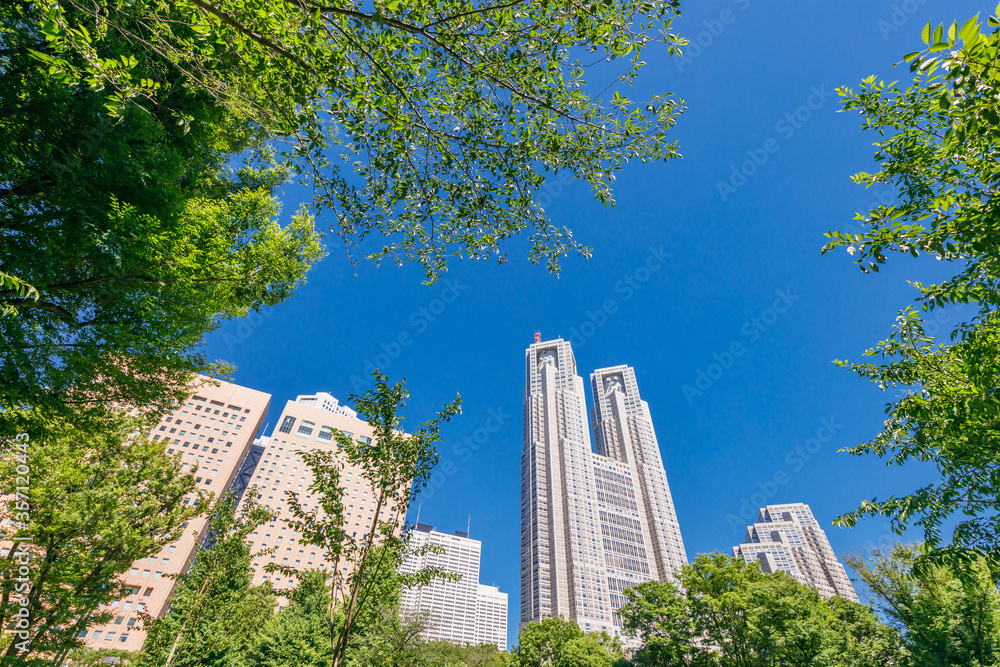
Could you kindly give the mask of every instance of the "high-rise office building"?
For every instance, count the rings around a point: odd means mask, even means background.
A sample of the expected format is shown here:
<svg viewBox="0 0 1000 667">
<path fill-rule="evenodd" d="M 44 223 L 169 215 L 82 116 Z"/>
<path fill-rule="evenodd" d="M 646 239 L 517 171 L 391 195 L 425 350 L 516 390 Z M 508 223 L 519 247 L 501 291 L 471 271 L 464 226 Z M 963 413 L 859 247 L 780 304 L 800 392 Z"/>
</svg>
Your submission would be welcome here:
<svg viewBox="0 0 1000 667">
<path fill-rule="evenodd" d="M 823 598 L 828 598 L 837 595 L 856 602 L 858 598 L 842 564 L 837 558 L 823 530 L 815 519 L 808 505 L 800 503 L 769 505 L 759 510 L 757 521 L 746 529 L 744 543 L 733 548 L 733 556 L 749 561 L 758 561 L 763 572 L 784 571 L 805 585 L 817 590 Z"/>
<path fill-rule="evenodd" d="M 300 534 L 284 522 L 290 518 L 287 492 L 296 492 L 300 502 L 308 509 L 316 508 L 318 499 L 310 495 L 309 490 L 314 478 L 301 459 L 300 453 L 314 450 L 339 451 L 333 432 L 338 430 L 359 441 L 367 442 L 375 435 L 372 427 L 358 418 L 354 411 L 342 405 L 330 394 L 320 393 L 315 395 L 299 396 L 286 404 L 271 435 L 259 439 L 257 453 L 260 461 L 244 483 L 251 488 L 256 487 L 257 500 L 273 512 L 275 520 L 259 527 L 249 538 L 254 553 L 271 548 L 273 553 L 258 556 L 253 560 L 254 584 L 269 582 L 278 590 L 295 587 L 295 578 L 266 572 L 264 566 L 270 562 L 302 569 L 330 569 L 334 564 L 327 561 L 322 550 L 299 542 Z M 391 520 L 395 506 L 383 507 L 376 518 L 376 494 L 360 468 L 346 465 L 346 459 L 340 482 L 345 491 L 343 499 L 346 529 L 352 536 L 360 537 L 369 531 L 375 520 Z M 352 567 L 351 563 L 341 563 L 342 571 L 348 575 Z"/>
<path fill-rule="evenodd" d="M 166 414 L 150 433 L 151 439 L 166 442 L 166 453 L 177 456 L 195 476 L 197 489 L 221 496 L 231 485 L 247 455 L 268 411 L 271 395 L 233 384 L 201 377 L 193 387 L 191 396 L 173 412 Z M 176 579 L 167 576 L 186 571 L 207 530 L 207 518 L 201 517 L 192 520 L 185 526 L 180 539 L 164 547 L 158 554 L 135 562 L 123 578 L 132 593 L 101 610 L 112 614 L 112 620 L 105 625 L 91 627 L 86 633 L 86 644 L 93 649 L 110 648 L 138 651 L 146 640 L 139 614 L 146 612 L 155 618 L 166 613 Z M 193 501 L 193 495 L 185 503 Z"/>
<path fill-rule="evenodd" d="M 479 581 L 481 542 L 470 538 L 466 532 L 457 531 L 451 534 L 435 530 L 433 526 L 417 523 L 410 540 L 410 546 L 414 551 L 401 565 L 400 572 L 410 573 L 429 567 L 435 567 L 461 576 L 458 580 L 436 579 L 426 586 L 404 589 L 401 595 L 401 607 L 408 612 L 426 615 L 428 626 L 423 636 L 430 640 L 443 640 L 458 644 L 493 644 L 502 650 L 507 650 L 507 594 L 499 592 L 496 587 L 481 585 Z M 435 546 L 438 550 L 421 552 L 428 545 Z"/>
<path fill-rule="evenodd" d="M 577 622 L 583 630 L 621 634 L 616 611 L 623 603 L 622 590 L 648 580 L 674 581 L 675 572 L 687 560 L 648 405 L 640 397 L 633 369 L 623 365 L 598 370 L 591 375 L 596 452 L 592 449 L 583 379 L 578 375 L 571 345 L 562 338 L 543 342 L 538 334 L 526 353 L 526 385 L 524 411 L 524 447 L 521 460 L 521 624 L 558 616 Z"/>
</svg>

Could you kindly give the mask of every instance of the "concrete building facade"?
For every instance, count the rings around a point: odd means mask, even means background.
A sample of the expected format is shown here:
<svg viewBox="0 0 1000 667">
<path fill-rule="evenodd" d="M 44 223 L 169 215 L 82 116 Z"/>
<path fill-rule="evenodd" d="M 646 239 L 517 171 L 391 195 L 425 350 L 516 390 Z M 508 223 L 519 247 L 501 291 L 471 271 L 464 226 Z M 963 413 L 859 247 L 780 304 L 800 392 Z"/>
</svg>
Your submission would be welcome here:
<svg viewBox="0 0 1000 667">
<path fill-rule="evenodd" d="M 257 500 L 274 512 L 275 520 L 263 525 L 251 534 L 249 541 L 255 554 L 269 548 L 275 550 L 270 555 L 258 555 L 253 561 L 254 585 L 269 581 L 276 590 L 284 590 L 296 586 L 295 578 L 266 572 L 263 567 L 270 562 L 302 569 L 328 569 L 334 567 L 317 547 L 299 543 L 300 534 L 284 522 L 290 518 L 287 492 L 295 492 L 305 509 L 316 508 L 318 500 L 308 492 L 314 478 L 299 456 L 302 452 L 318 450 L 337 452 L 339 448 L 334 437 L 334 430 L 339 430 L 357 440 L 370 441 L 374 434 L 372 427 L 358 418 L 354 411 L 344 406 L 328 394 L 319 393 L 287 402 L 271 435 L 260 439 L 259 462 L 247 481 L 250 490 L 256 487 Z M 396 506 L 382 507 L 379 518 L 375 516 L 376 502 L 375 492 L 359 468 L 346 465 L 346 459 L 341 472 L 341 486 L 345 489 L 344 502 L 346 530 L 353 536 L 358 537 L 368 532 L 376 519 L 390 520 Z M 351 565 L 342 563 L 342 572 L 349 574 Z"/>
<path fill-rule="evenodd" d="M 674 581 L 676 571 L 687 560 L 648 405 L 640 397 L 633 369 L 625 365 L 599 369 L 590 376 L 596 449 L 592 448 L 583 379 L 578 375 L 571 344 L 561 338 L 542 342 L 539 334 L 526 352 L 526 383 L 524 413 L 524 446 L 521 461 L 521 624 L 558 616 L 577 622 L 583 630 L 622 634 L 616 611 L 624 602 L 622 591 L 645 580 Z"/>
<path fill-rule="evenodd" d="M 801 503 L 792 504 L 769 505 L 759 510 L 757 521 L 746 529 L 744 543 L 733 547 L 733 556 L 749 561 L 757 561 L 764 572 L 771 573 L 779 571 L 785 572 L 805 585 L 818 591 L 824 599 L 837 595 L 853 601 L 859 600 L 842 564 L 837 558 L 824 531 L 814 517 L 809 506 Z"/>
<path fill-rule="evenodd" d="M 150 432 L 151 439 L 166 443 L 166 453 L 177 456 L 195 476 L 196 488 L 220 496 L 229 489 L 262 426 L 269 407 L 271 395 L 226 382 L 199 378 L 189 398 L 174 411 L 164 416 Z M 179 540 L 164 547 L 158 554 L 135 562 L 123 578 L 132 593 L 102 610 L 112 614 L 112 620 L 106 625 L 91 627 L 85 634 L 86 644 L 93 649 L 110 648 L 139 651 L 146 637 L 139 614 L 145 611 L 155 617 L 164 615 L 169 607 L 169 597 L 176 581 L 170 576 L 187 571 L 207 528 L 207 519 L 203 517 L 188 522 Z M 193 494 L 183 501 L 194 502 Z"/>
<path fill-rule="evenodd" d="M 411 573 L 429 567 L 436 567 L 461 576 L 457 581 L 435 580 L 427 586 L 403 589 L 401 596 L 401 608 L 411 613 L 426 615 L 429 626 L 423 636 L 429 640 L 443 640 L 458 644 L 474 645 L 490 643 L 503 650 L 507 650 L 507 593 L 501 593 L 496 587 L 480 585 L 479 580 L 481 553 L 481 542 L 470 538 L 466 532 L 456 531 L 450 534 L 435 530 L 431 525 L 417 523 L 410 539 L 410 546 L 414 552 L 401 564 L 400 572 Z M 440 551 L 420 552 L 428 545 L 438 547 Z"/>
</svg>

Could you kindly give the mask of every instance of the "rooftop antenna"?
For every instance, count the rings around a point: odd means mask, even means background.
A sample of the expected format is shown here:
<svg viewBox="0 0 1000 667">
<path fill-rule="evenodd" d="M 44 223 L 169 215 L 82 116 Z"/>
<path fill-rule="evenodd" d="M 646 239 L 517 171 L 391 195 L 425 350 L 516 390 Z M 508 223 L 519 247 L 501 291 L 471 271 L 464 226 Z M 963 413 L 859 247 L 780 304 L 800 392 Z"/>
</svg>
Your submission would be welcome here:
<svg viewBox="0 0 1000 667">
<path fill-rule="evenodd" d="M 541 333 L 540 331 L 536 331 L 534 335 L 534 342 L 537 343 L 541 342 Z"/>
<path fill-rule="evenodd" d="M 419 504 L 418 505 L 418 510 L 415 523 L 419 524 L 420 512 L 420 508 L 421 510 L 422 503 L 421 503 Z"/>
<path fill-rule="evenodd" d="M 466 533 L 467 537 L 470 535 L 471 525 L 471 512 L 469 515 L 467 529 Z"/>
</svg>

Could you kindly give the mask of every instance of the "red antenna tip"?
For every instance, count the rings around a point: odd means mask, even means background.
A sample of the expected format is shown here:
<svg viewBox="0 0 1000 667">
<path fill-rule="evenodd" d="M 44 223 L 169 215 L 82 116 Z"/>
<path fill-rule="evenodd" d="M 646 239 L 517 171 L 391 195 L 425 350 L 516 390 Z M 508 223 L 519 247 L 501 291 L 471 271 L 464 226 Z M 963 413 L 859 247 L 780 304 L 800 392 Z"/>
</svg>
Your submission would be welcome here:
<svg viewBox="0 0 1000 667">
<path fill-rule="evenodd" d="M 534 342 L 536 343 L 541 342 L 541 332 L 536 331 L 534 335 Z"/>
</svg>

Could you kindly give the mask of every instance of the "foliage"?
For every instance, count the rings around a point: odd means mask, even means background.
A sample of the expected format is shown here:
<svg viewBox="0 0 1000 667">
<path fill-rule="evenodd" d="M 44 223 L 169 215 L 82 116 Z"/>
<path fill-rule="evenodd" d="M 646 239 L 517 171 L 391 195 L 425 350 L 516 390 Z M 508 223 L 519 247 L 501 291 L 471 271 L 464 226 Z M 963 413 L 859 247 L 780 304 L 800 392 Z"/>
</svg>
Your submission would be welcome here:
<svg viewBox="0 0 1000 667">
<path fill-rule="evenodd" d="M 865 667 L 890 664 L 901 665 L 904 658 L 897 631 L 880 623 L 868 607 L 837 597 L 824 601 L 813 591 L 783 573 L 763 574 L 758 565 L 718 554 L 700 555 L 681 571 L 680 586 L 664 582 L 645 582 L 624 592 L 627 602 L 619 611 L 626 630 L 642 639 L 643 644 L 633 657 L 633 666 L 747 667 L 785 665 L 805 667 Z"/>
<path fill-rule="evenodd" d="M 97 609 L 127 594 L 119 576 L 128 571 L 134 560 L 155 554 L 179 534 L 184 523 L 196 513 L 181 502 L 194 488 L 194 480 L 174 457 L 165 455 L 162 444 L 145 439 L 145 422 L 119 411 L 60 417 L 25 410 L 8 412 L 4 425 L 26 435 L 17 437 L 8 432 L 0 465 L 3 493 L 19 494 L 0 509 L 0 518 L 14 522 L 3 527 L 2 540 L 22 545 L 9 551 L 2 563 L 2 598 L 0 602 L 0 625 L 6 638 L 14 637 L 0 660 L 0 664 L 22 664 L 30 658 L 61 655 L 83 644 L 78 635 L 92 625 L 106 623 L 111 615 L 96 613 Z M 26 598 L 31 627 L 23 637 L 9 626 L 24 594 L 17 582 L 26 567 L 31 586 Z M 25 639 L 31 647 L 27 652 L 17 648 Z M 32 555 L 20 556 L 22 548 Z"/>
<path fill-rule="evenodd" d="M 624 591 L 623 595 L 627 601 L 618 611 L 624 631 L 642 638 L 642 646 L 633 657 L 633 664 L 638 667 L 658 665 L 690 665 L 711 664 L 711 658 L 696 649 L 697 625 L 688 601 L 674 583 L 652 581 L 641 583 Z"/>
<path fill-rule="evenodd" d="M 533 196 L 547 176 L 564 173 L 588 183 L 600 203 L 614 204 L 611 188 L 615 173 L 631 161 L 663 160 L 679 155 L 666 136 L 685 104 L 669 93 L 634 102 L 622 93 L 639 75 L 647 47 L 660 43 L 673 55 L 684 42 L 671 31 L 679 0 L 580 2 L 573 0 L 479 2 L 472 0 L 359 0 L 333 5 L 315 0 L 107 0 L 96 5 L 78 0 L 48 3 L 43 35 L 29 48 L 56 81 L 103 92 L 106 105 L 113 115 L 153 100 L 173 109 L 169 96 L 180 87 L 204 92 L 241 118 L 248 118 L 276 138 L 287 138 L 287 153 L 315 191 L 315 205 L 335 215 L 334 231 L 352 248 L 375 235 L 372 258 L 418 262 L 432 281 L 445 270 L 447 257 L 504 258 L 504 242 L 530 229 L 530 259 L 557 271 L 561 255 L 587 251 L 566 229 L 555 226 Z M 186 108 L 174 109 L 184 128 L 198 124 Z M 169 76 L 178 71 L 185 75 L 181 82 Z"/>
<path fill-rule="evenodd" d="M 67 664 L 71 667 L 98 667 L 109 664 L 103 661 L 107 658 L 118 658 L 118 667 L 126 667 L 133 664 L 136 658 L 136 654 L 128 651 L 117 649 L 98 649 L 80 648 L 70 653 L 67 657 Z"/>
<path fill-rule="evenodd" d="M 976 559 L 960 579 L 949 567 L 931 564 L 912 575 L 911 570 L 925 549 L 920 544 L 904 545 L 896 543 L 890 548 L 871 549 L 867 555 L 851 555 L 847 561 L 867 587 L 871 597 L 885 617 L 903 634 L 914 665 L 933 667 L 956 665 L 991 665 L 1000 660 L 1000 594 L 984 558 Z"/>
<path fill-rule="evenodd" d="M 297 587 L 289 593 L 289 606 L 270 619 L 255 639 L 246 662 L 249 667 L 284 667 L 295 664 L 304 667 L 327 667 L 332 663 L 333 655 L 327 625 L 327 612 L 329 605 L 329 592 L 326 582 L 327 574 L 317 571 L 301 574 Z"/>
<path fill-rule="evenodd" d="M 291 294 L 323 252 L 311 217 L 301 210 L 284 228 L 275 223 L 279 206 L 274 194 L 289 175 L 265 150 L 262 131 L 214 103 L 209 94 L 183 86 L 183 72 L 154 63 L 135 65 L 133 75 L 153 66 L 164 88 L 156 100 L 137 100 L 113 119 L 106 114 L 107 91 L 57 82 L 32 54 L 32 49 L 46 51 L 44 32 L 51 27 L 44 16 L 56 3 L 3 3 L 0 7 L 0 133 L 4 138 L 0 181 L 0 311 L 13 317 L 0 317 L 0 382 L 4 387 L 0 407 L 115 402 L 156 410 L 185 393 L 193 372 L 225 373 L 227 367 L 209 364 L 195 349 L 221 319 L 242 317 L 250 311 L 277 304 Z M 132 48 L 129 39 L 111 30 L 102 36 L 102 48 L 116 52 Z M 89 20 L 73 9 L 63 18 L 81 26 Z M 196 122 L 181 127 L 175 114 L 183 114 Z M 242 166 L 231 166 L 235 154 L 247 156 Z"/>
<path fill-rule="evenodd" d="M 293 518 L 285 521 L 301 535 L 299 543 L 321 547 L 330 566 L 330 590 L 326 622 L 336 667 L 344 664 L 352 640 L 373 612 L 400 587 L 427 584 L 432 578 L 449 575 L 432 567 L 409 574 L 398 574 L 396 570 L 407 552 L 408 534 L 400 531 L 409 505 L 426 484 L 438 459 L 434 444 L 440 440 L 439 427 L 460 412 L 460 396 L 448 404 L 432 419 L 426 421 L 412 433 L 404 432 L 404 420 L 397 412 L 407 401 L 409 394 L 403 381 L 390 386 L 385 375 L 375 370 L 375 388 L 351 398 L 359 415 L 373 427 L 375 437 L 366 443 L 342 432 L 336 432 L 337 451 L 314 450 L 298 454 L 314 476 L 308 493 L 319 500 L 311 510 L 302 506 L 297 493 L 287 491 L 289 511 Z M 358 468 L 373 490 L 375 505 L 371 528 L 360 537 L 346 530 L 343 500 L 345 491 L 341 484 L 341 470 L 347 466 Z M 269 564 L 268 569 L 294 577 L 303 573 L 292 567 Z M 344 616 L 338 624 L 338 612 Z"/>
<path fill-rule="evenodd" d="M 243 502 L 238 512 L 231 495 L 216 504 L 209 523 L 206 540 L 198 551 L 189 570 L 177 577 L 169 612 L 159 619 L 146 618 L 147 639 L 138 663 L 140 667 L 230 667 L 241 662 L 250 649 L 260 628 L 274 615 L 276 600 L 268 586 L 251 586 L 253 575 L 251 564 L 254 555 L 247 541 L 248 535 L 262 524 L 273 519 L 272 513 L 251 497 Z"/>
<path fill-rule="evenodd" d="M 885 429 L 872 440 L 847 450 L 850 454 L 885 456 L 889 465 L 913 461 L 934 463 L 942 480 L 901 497 L 871 500 L 838 519 L 838 524 L 850 526 L 866 516 L 887 515 L 898 535 L 911 525 L 922 527 L 927 548 L 915 565 L 948 562 L 961 568 L 986 555 L 995 565 L 1000 557 L 997 454 L 1000 450 L 998 376 L 1000 241 L 1000 219 L 995 192 L 1000 173 L 996 155 L 1000 138 L 1000 87 L 996 73 L 1000 32 L 985 34 L 975 16 L 963 25 L 924 27 L 925 51 L 905 56 L 915 74 L 913 84 L 904 89 L 869 77 L 858 92 L 841 88 L 845 111 L 858 111 L 864 118 L 863 128 L 877 134 L 877 174 L 859 173 L 853 179 L 868 186 L 887 186 L 898 194 L 898 202 L 857 215 L 862 227 L 855 233 L 831 232 L 825 251 L 844 246 L 864 271 L 877 271 L 890 253 L 927 254 L 959 265 L 954 276 L 931 286 L 916 282 L 921 309 L 909 308 L 900 313 L 892 336 L 864 354 L 882 359 L 877 363 L 836 362 L 887 390 L 901 388 L 900 394 L 887 404 Z M 937 321 L 965 303 L 977 305 L 976 315 L 956 327 L 949 342 L 936 341 L 928 332 L 923 313 L 936 312 Z M 955 517 L 959 521 L 949 537 L 942 528 Z M 1000 27 L 1000 19 L 991 17 L 988 25 Z"/>
<path fill-rule="evenodd" d="M 427 663 L 436 667 L 513 667 L 512 657 L 507 653 L 490 644 L 463 646 L 444 641 L 430 641 L 425 643 L 425 648 L 428 656 Z"/>
<path fill-rule="evenodd" d="M 521 667 L 610 667 L 614 665 L 625 664 L 622 650 L 616 639 L 611 638 L 605 633 L 584 634 L 577 623 L 559 618 L 547 618 L 537 622 L 532 622 L 525 626 L 520 633 L 518 645 L 513 652 L 514 664 Z"/>
</svg>

